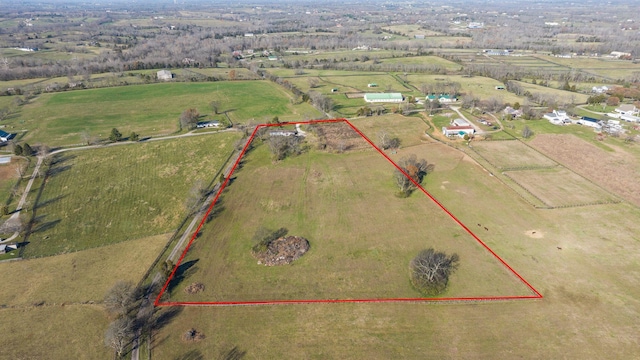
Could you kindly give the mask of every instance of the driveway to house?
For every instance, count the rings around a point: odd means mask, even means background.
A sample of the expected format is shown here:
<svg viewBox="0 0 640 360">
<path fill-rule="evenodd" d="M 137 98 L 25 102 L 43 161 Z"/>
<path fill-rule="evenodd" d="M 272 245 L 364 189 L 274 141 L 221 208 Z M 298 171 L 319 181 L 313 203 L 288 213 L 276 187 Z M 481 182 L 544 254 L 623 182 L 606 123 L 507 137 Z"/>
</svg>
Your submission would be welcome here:
<svg viewBox="0 0 640 360">
<path fill-rule="evenodd" d="M 476 125 L 471 121 L 464 116 L 459 110 L 459 107 L 450 106 L 450 108 L 458 114 L 458 116 L 466 121 L 474 128 L 476 133 L 481 134 L 482 134 L 485 132 L 482 130 Z"/>
<path fill-rule="evenodd" d="M 14 223 L 20 223 L 19 216 L 21 211 L 26 201 L 27 196 L 29 193 L 34 181 L 38 174 L 40 168 L 44 158 L 45 157 L 39 156 L 35 167 L 23 193 L 18 203 L 16 211 L 12 215 L 7 221 L 8 224 Z M 19 236 L 19 231 L 16 231 L 12 236 L 0 242 L 1 243 L 9 242 L 13 240 Z"/>
</svg>

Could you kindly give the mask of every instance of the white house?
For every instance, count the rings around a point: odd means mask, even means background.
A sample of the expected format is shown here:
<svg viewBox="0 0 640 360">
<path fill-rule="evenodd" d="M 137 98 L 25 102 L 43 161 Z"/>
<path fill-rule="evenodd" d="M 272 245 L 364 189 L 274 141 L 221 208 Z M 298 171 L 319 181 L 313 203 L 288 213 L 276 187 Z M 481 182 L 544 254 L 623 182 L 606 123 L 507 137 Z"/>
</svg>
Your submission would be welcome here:
<svg viewBox="0 0 640 360">
<path fill-rule="evenodd" d="M 620 116 L 620 119 L 625 121 L 630 122 L 640 123 L 640 117 L 632 115 L 626 115 L 626 114 Z"/>
<path fill-rule="evenodd" d="M 558 125 L 562 125 L 566 124 L 571 123 L 571 120 L 567 114 L 566 111 L 560 110 L 555 110 L 551 113 L 546 113 L 542 116 L 553 124 Z"/>
<path fill-rule="evenodd" d="M 593 93 L 601 94 L 606 92 L 610 89 L 606 86 L 601 86 L 599 87 L 595 86 L 591 88 Z"/>
<path fill-rule="evenodd" d="M 446 127 L 442 127 L 442 131 L 444 135 L 448 137 L 457 136 L 462 138 L 465 135 L 471 135 L 475 133 L 475 129 L 471 126 L 450 126 Z"/>
<path fill-rule="evenodd" d="M 161 70 L 157 72 L 157 79 L 160 80 L 171 80 L 173 76 L 171 72 L 167 70 Z"/>
<path fill-rule="evenodd" d="M 617 108 L 614 111 L 622 115 L 638 115 L 638 109 L 632 104 L 622 104 Z"/>
<path fill-rule="evenodd" d="M 405 100 L 404 99 L 401 93 L 366 93 L 364 96 L 364 100 L 371 103 L 384 102 L 399 103 Z"/>
</svg>

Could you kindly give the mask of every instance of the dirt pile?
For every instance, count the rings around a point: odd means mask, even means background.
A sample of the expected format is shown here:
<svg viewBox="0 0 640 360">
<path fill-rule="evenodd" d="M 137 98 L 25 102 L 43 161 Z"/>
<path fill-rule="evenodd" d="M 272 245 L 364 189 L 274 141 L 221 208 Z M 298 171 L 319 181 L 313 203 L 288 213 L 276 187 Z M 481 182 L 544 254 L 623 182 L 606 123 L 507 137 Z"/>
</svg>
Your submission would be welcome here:
<svg viewBox="0 0 640 360">
<path fill-rule="evenodd" d="M 184 333 L 182 337 L 182 340 L 186 342 L 196 342 L 201 340 L 205 338 L 205 335 L 194 328 L 191 328 Z"/>
<path fill-rule="evenodd" d="M 200 283 L 193 283 L 189 285 L 183 290 L 188 294 L 196 294 L 200 292 L 204 291 L 204 284 Z"/>
<path fill-rule="evenodd" d="M 304 255 L 309 250 L 310 246 L 308 240 L 304 238 L 296 236 L 287 236 L 276 239 L 270 242 L 264 251 L 252 254 L 259 260 L 257 264 L 262 264 L 268 266 L 274 266 L 290 264 L 290 263 Z"/>
</svg>

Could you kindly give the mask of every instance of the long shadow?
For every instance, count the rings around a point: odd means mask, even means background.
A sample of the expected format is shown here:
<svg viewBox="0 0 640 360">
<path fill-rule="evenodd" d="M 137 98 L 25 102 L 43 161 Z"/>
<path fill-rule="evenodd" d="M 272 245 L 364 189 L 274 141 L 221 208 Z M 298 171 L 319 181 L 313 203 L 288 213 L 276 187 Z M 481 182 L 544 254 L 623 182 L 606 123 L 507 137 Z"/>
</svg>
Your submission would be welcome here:
<svg viewBox="0 0 640 360">
<path fill-rule="evenodd" d="M 227 351 L 223 352 L 223 354 L 217 359 L 222 360 L 240 360 L 244 358 L 246 356 L 247 352 L 239 349 L 238 346 L 234 346 L 233 348 Z"/>
<path fill-rule="evenodd" d="M 177 360 L 203 360 L 205 359 L 201 352 L 199 350 L 195 349 L 191 350 L 185 354 L 175 358 Z"/>
<path fill-rule="evenodd" d="M 64 198 L 68 196 L 68 195 L 64 194 L 66 195 L 60 195 L 55 197 L 51 199 L 46 200 L 37 204 L 36 203 L 35 209 L 39 209 L 51 204 L 55 203 Z"/>
<path fill-rule="evenodd" d="M 198 259 L 182 262 L 178 267 L 167 289 L 168 292 L 170 292 L 180 283 L 194 273 L 198 271 L 198 267 L 194 265 L 200 260 Z"/>
<path fill-rule="evenodd" d="M 52 166 L 49 170 L 48 175 L 50 178 L 55 176 L 70 169 L 73 166 L 69 165 L 66 165 L 62 166 L 54 165 L 56 166 Z"/>
<path fill-rule="evenodd" d="M 61 219 L 58 219 L 51 221 L 40 224 L 39 226 L 31 231 L 31 233 L 43 232 L 51 229 L 56 226 L 60 221 L 61 223 Z"/>
</svg>

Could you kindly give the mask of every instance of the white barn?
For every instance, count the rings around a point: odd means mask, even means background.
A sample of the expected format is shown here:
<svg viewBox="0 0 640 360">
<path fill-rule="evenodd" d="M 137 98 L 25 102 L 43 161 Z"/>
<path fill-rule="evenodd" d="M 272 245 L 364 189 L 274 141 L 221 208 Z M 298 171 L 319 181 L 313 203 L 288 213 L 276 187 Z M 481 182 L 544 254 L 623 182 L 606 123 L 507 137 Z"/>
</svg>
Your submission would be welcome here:
<svg viewBox="0 0 640 360">
<path fill-rule="evenodd" d="M 161 70 L 157 72 L 157 79 L 160 80 L 171 80 L 173 76 L 171 72 L 167 70 Z"/>
</svg>

